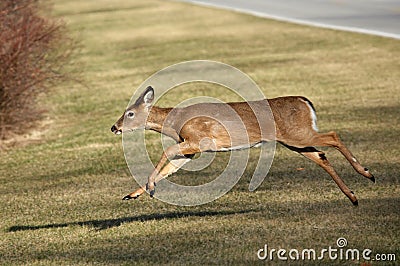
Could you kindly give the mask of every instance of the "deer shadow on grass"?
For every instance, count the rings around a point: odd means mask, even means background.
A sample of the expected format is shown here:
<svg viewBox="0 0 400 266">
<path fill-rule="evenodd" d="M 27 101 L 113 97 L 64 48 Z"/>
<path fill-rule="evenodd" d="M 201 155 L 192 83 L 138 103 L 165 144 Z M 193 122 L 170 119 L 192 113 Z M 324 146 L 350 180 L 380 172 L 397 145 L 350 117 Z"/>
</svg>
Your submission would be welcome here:
<svg viewBox="0 0 400 266">
<path fill-rule="evenodd" d="M 225 216 L 248 213 L 258 211 L 253 209 L 248 210 L 234 211 L 182 211 L 172 212 L 157 214 L 148 214 L 129 217 L 125 217 L 113 219 L 92 220 L 63 223 L 59 223 L 39 225 L 18 225 L 12 226 L 6 231 L 10 232 L 25 231 L 55 228 L 60 228 L 72 226 L 86 226 L 91 227 L 97 230 L 102 230 L 110 228 L 117 227 L 125 223 L 136 222 L 142 222 L 154 220 L 173 219 L 188 217 Z"/>
</svg>

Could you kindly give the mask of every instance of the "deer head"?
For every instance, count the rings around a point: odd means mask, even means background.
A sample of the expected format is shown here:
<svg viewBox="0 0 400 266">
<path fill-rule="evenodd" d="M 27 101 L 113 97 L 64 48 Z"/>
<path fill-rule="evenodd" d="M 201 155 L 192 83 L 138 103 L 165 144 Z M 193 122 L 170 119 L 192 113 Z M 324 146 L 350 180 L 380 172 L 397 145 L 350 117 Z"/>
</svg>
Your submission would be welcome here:
<svg viewBox="0 0 400 266">
<path fill-rule="evenodd" d="M 120 134 L 126 131 L 131 131 L 142 128 L 145 128 L 147 118 L 149 114 L 152 103 L 154 99 L 154 90 L 150 85 L 139 97 L 134 104 L 127 108 L 123 114 L 111 128 L 111 131 L 115 134 Z"/>
</svg>

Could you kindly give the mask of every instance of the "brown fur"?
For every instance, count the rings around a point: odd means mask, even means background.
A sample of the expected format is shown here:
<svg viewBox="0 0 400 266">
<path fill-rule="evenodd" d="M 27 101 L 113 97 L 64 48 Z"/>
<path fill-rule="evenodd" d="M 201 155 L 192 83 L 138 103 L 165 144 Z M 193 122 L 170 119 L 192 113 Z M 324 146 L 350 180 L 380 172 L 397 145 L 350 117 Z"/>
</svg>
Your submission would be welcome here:
<svg viewBox="0 0 400 266">
<path fill-rule="evenodd" d="M 249 148 L 259 143 L 275 140 L 315 162 L 328 172 L 345 195 L 357 206 L 358 202 L 354 194 L 337 174 L 327 159 L 324 153 L 317 150 L 314 146 L 324 146 L 333 147 L 339 150 L 351 164 L 357 172 L 375 182 L 372 174 L 358 162 L 352 154 L 340 140 L 336 132 L 318 133 L 313 126 L 315 113 L 312 103 L 306 98 L 299 96 L 289 96 L 250 102 L 218 103 L 202 103 L 180 108 L 162 108 L 155 106 L 151 106 L 154 96 L 154 90 L 149 86 L 144 93 L 139 97 L 135 104 L 128 108 L 112 128 L 114 133 L 143 128 L 164 134 L 174 139 L 178 143 L 167 148 L 163 153 L 159 162 L 149 177 L 147 187 L 143 187 L 127 195 L 124 199 L 136 198 L 142 194 L 147 188 L 153 195 L 155 183 L 178 170 L 197 153 L 211 151 L 223 151 L 234 149 Z M 168 160 L 175 163 L 169 163 L 163 168 Z"/>
</svg>

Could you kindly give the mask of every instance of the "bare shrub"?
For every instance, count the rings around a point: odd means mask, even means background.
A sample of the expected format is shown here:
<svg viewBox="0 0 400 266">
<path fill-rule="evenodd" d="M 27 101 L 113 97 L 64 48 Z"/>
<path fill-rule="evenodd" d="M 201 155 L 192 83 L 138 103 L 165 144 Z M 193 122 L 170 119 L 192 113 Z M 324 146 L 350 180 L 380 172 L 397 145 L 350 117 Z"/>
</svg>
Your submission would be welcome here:
<svg viewBox="0 0 400 266">
<path fill-rule="evenodd" d="M 58 81 L 65 80 L 68 75 L 65 67 L 75 46 L 73 40 L 69 38 L 64 21 L 46 18 L 39 11 L 48 9 L 49 2 L 40 3 L 36 0 L 0 0 L 0 141 L 15 134 L 21 134 L 34 125 L 40 117 L 41 112 L 36 103 L 37 96 L 41 93 L 48 91 L 51 85 Z"/>
</svg>

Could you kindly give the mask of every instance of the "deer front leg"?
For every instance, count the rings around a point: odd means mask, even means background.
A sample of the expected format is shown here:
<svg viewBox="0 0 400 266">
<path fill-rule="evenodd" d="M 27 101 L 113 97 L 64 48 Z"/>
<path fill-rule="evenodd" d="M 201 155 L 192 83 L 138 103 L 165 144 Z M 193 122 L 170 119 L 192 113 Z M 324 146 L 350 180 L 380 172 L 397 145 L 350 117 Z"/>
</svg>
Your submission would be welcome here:
<svg viewBox="0 0 400 266">
<path fill-rule="evenodd" d="M 191 158 L 183 158 L 179 157 L 181 158 L 174 159 L 163 168 L 155 180 L 155 184 L 156 183 L 172 174 L 176 172 L 185 164 L 191 160 Z M 136 199 L 146 191 L 146 185 L 123 197 L 123 201 L 124 200 Z"/>
<path fill-rule="evenodd" d="M 186 142 L 183 142 L 178 144 L 168 147 L 163 153 L 160 160 L 151 175 L 149 176 L 148 181 L 147 188 L 150 192 L 150 196 L 153 196 L 155 191 L 155 183 L 156 179 L 158 180 L 162 179 L 162 175 L 160 173 L 162 167 L 166 162 L 167 160 L 171 158 L 175 158 L 176 156 L 180 156 L 191 155 L 200 152 L 199 148 L 195 146 L 193 146 Z"/>
</svg>

